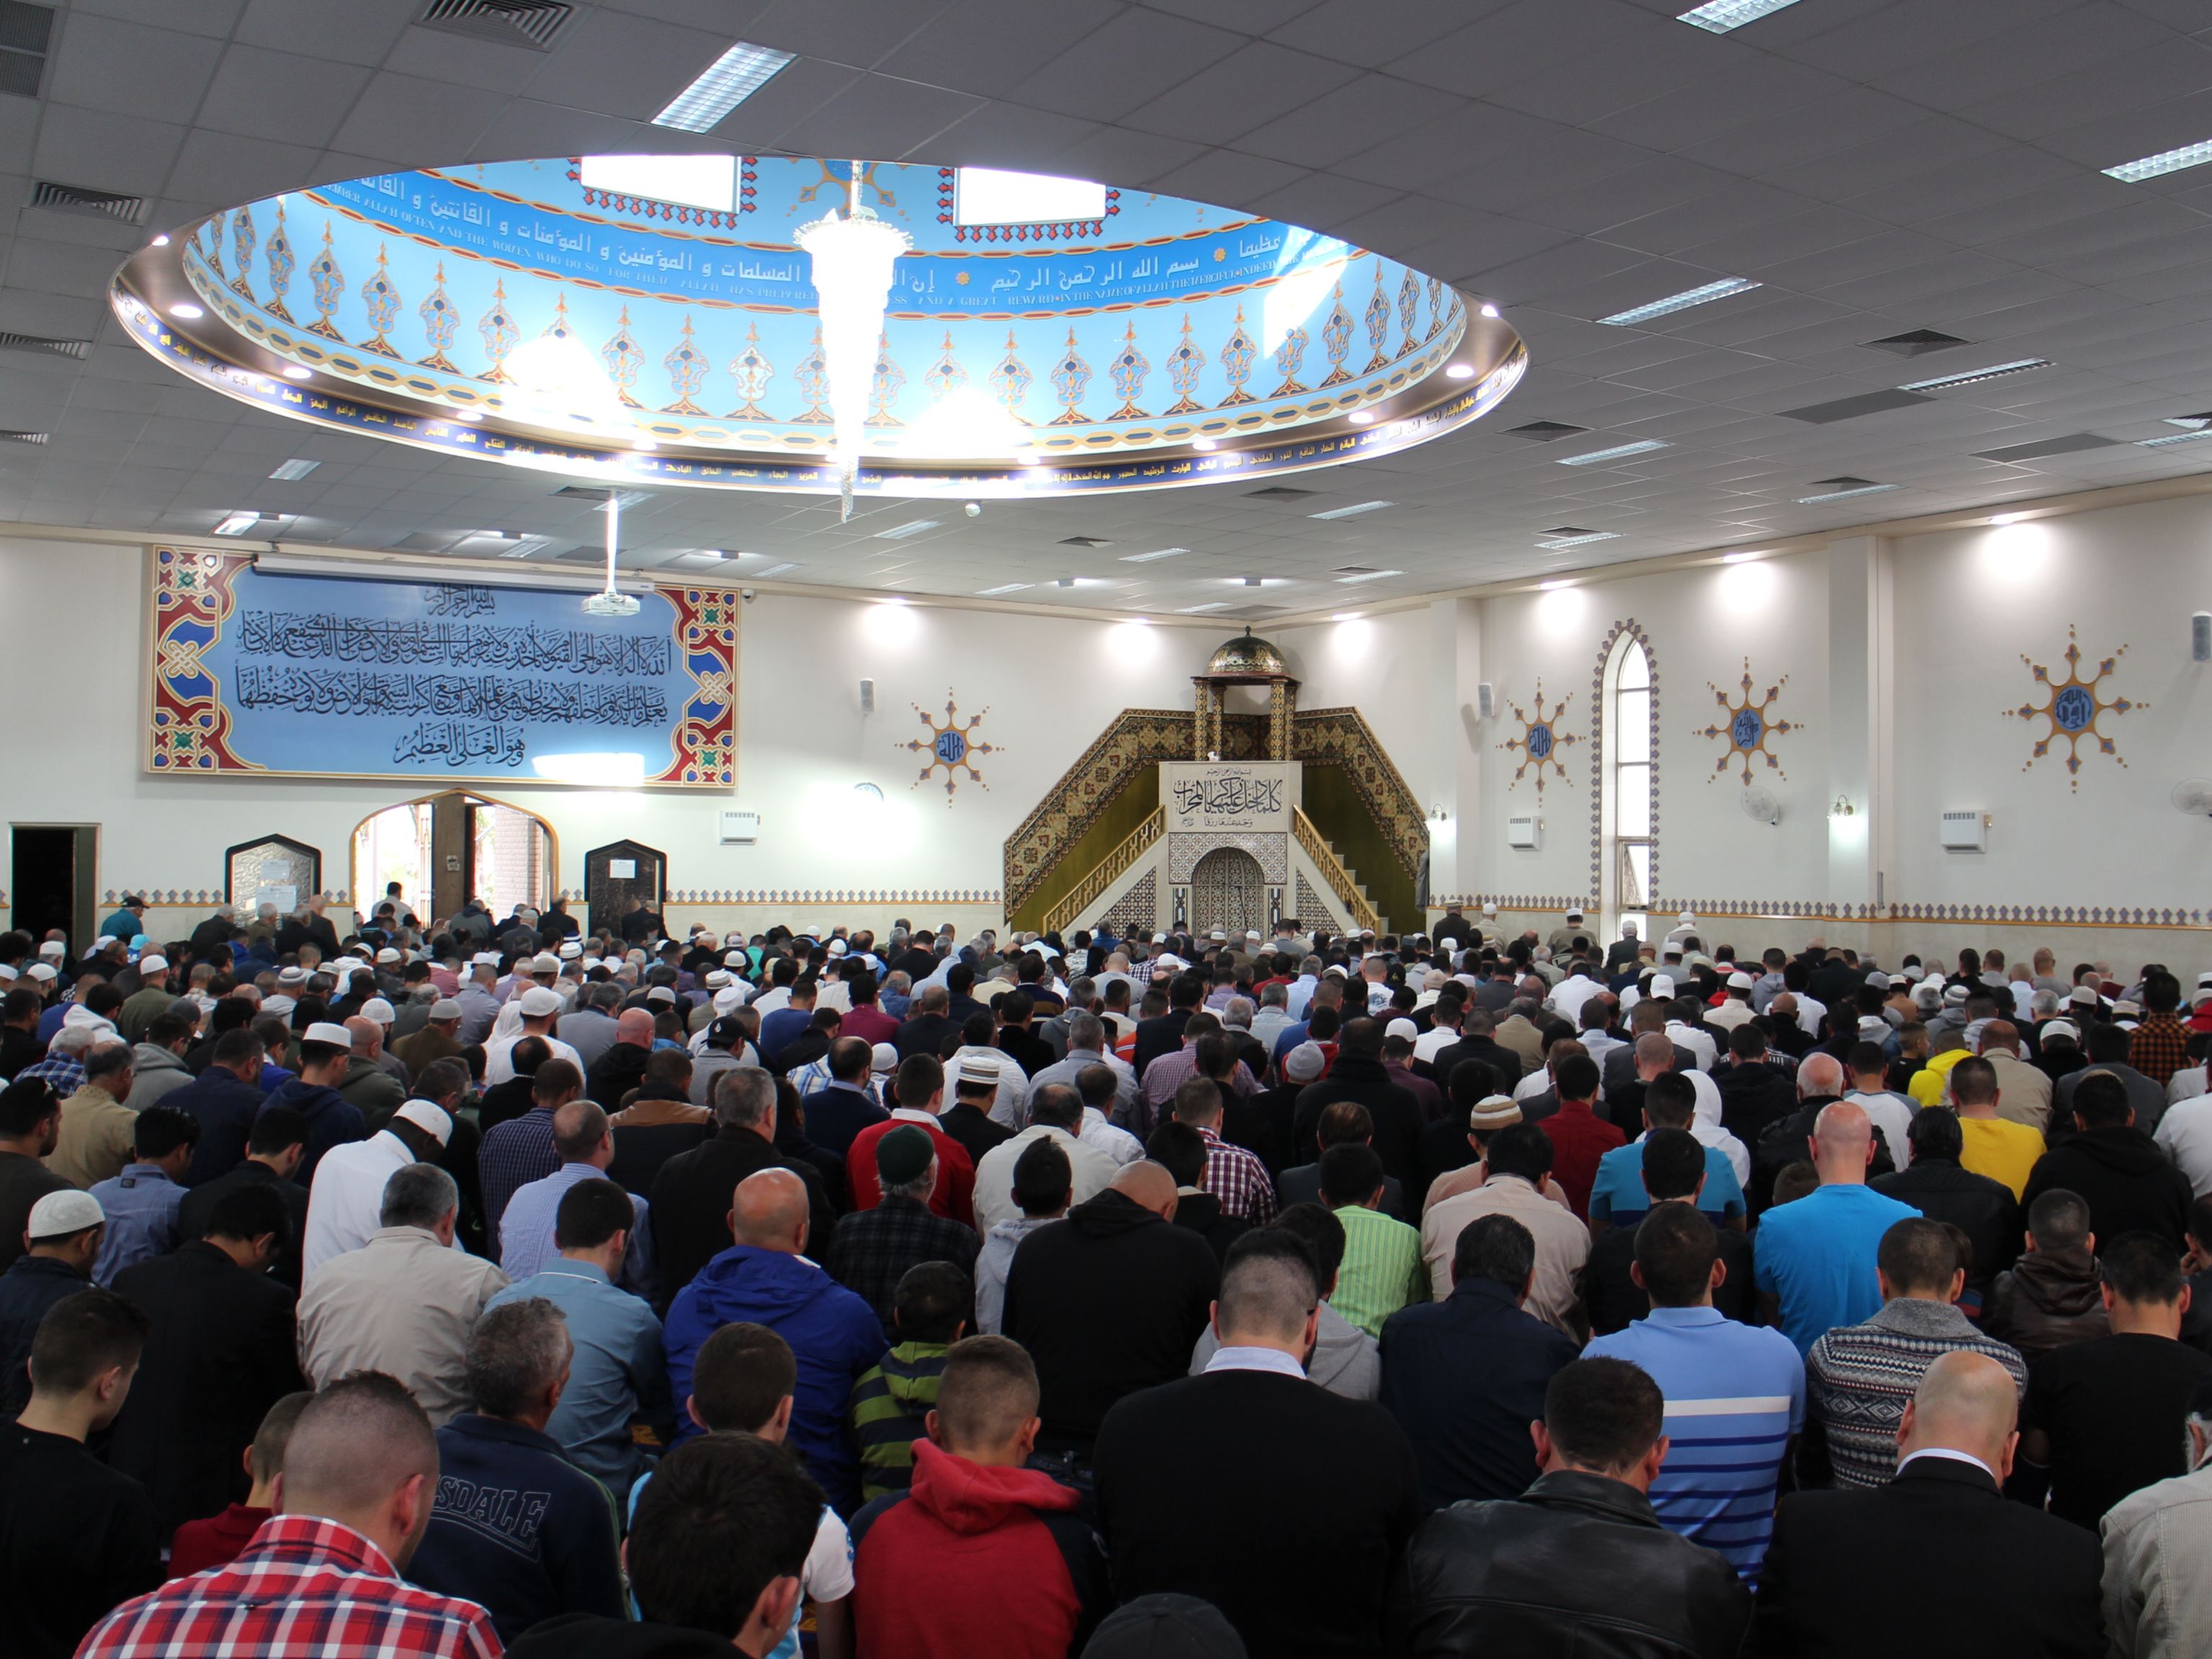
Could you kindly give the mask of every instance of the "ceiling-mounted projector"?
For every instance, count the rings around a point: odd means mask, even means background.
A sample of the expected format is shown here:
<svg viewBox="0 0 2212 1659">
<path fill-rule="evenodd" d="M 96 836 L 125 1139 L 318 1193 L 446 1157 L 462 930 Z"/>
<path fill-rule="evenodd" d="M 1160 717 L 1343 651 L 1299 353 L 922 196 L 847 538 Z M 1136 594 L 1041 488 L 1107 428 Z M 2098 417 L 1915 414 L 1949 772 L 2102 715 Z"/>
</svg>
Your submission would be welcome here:
<svg viewBox="0 0 2212 1659">
<path fill-rule="evenodd" d="M 638 598 L 611 590 L 592 594 L 582 601 L 582 609 L 586 614 L 602 617 L 625 617 L 637 615 L 641 609 Z"/>
</svg>

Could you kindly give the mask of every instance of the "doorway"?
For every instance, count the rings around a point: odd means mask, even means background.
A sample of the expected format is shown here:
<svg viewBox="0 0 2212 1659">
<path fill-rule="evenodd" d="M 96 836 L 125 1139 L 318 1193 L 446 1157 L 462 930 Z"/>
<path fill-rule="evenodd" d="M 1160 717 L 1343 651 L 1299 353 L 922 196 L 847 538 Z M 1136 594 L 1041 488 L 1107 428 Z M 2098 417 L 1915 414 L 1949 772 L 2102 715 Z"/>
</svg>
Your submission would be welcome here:
<svg viewBox="0 0 2212 1659">
<path fill-rule="evenodd" d="M 521 904 L 544 910 L 553 895 L 557 847 L 550 824 L 527 811 L 464 791 L 450 791 L 386 807 L 357 825 L 352 843 L 355 906 L 368 918 L 393 881 L 400 884 L 402 895 L 424 920 L 452 917 L 471 896 L 480 899 L 495 917 L 503 917 Z"/>
<path fill-rule="evenodd" d="M 631 898 L 638 899 L 649 912 L 660 913 L 665 892 L 666 858 L 662 852 L 629 839 L 591 850 L 585 854 L 585 890 L 588 906 L 586 926 L 589 930 L 618 936 L 623 916 Z"/>
<path fill-rule="evenodd" d="M 13 825 L 9 880 L 13 926 L 39 941 L 49 929 L 63 929 L 70 945 L 69 959 L 74 961 L 93 938 L 95 923 L 98 825 Z"/>
<path fill-rule="evenodd" d="M 1235 939 L 1265 926 L 1266 882 L 1262 867 L 1255 858 L 1238 848 L 1220 848 L 1206 854 L 1196 865 L 1192 873 L 1192 929 L 1201 937 L 1218 929 Z"/>
</svg>

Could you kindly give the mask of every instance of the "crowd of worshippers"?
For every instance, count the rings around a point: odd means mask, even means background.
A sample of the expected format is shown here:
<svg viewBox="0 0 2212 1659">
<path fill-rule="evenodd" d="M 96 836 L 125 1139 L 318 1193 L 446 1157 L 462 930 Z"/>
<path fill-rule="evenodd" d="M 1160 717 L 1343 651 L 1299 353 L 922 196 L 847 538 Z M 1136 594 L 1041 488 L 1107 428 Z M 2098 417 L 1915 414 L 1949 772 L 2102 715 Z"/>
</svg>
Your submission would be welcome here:
<svg viewBox="0 0 2212 1659">
<path fill-rule="evenodd" d="M 998 936 L 818 927 L 672 938 L 642 906 L 589 934 L 559 906 L 422 921 L 395 887 L 368 919 L 219 910 L 177 941 L 148 938 L 134 897 L 89 945 L 0 934 L 0 1648 L 28 1659 L 490 1658 L 1007 1659 L 1498 1654 L 2204 1656 L 2212 1638 L 2212 978 L 1977 951 L 1896 966 L 1820 941 L 1742 956 L 1686 914 L 1661 938 L 1601 937 L 1580 912 L 1516 937 L 1455 907 L 1425 936 L 1312 931 Z"/>
</svg>

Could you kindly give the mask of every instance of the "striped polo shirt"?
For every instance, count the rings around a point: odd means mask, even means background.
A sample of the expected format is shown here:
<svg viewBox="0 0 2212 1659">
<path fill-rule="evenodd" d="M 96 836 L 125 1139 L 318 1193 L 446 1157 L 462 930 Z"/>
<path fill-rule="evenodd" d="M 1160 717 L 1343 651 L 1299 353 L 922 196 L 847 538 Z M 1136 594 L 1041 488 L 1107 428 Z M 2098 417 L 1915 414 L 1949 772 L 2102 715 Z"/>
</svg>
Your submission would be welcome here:
<svg viewBox="0 0 2212 1659">
<path fill-rule="evenodd" d="M 1588 1344 L 1585 1357 L 1607 1356 L 1635 1363 L 1654 1378 L 1662 1392 L 1669 1449 L 1650 1496 L 1660 1520 L 1669 1530 L 1723 1554 L 1748 1581 L 1755 1581 L 1771 1534 L 1779 1468 L 1791 1436 L 1803 1426 L 1806 1371 L 1794 1344 L 1775 1329 L 1747 1326 L 1726 1318 L 1711 1307 L 1653 1308 L 1646 1317 Z"/>
</svg>

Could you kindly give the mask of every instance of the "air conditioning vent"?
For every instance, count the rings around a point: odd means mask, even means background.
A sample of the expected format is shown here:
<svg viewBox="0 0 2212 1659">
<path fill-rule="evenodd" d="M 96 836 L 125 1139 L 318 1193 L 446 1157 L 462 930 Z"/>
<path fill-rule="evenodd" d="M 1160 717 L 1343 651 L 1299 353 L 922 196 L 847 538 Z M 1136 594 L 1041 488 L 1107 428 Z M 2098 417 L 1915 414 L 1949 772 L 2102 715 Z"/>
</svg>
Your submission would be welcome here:
<svg viewBox="0 0 2212 1659">
<path fill-rule="evenodd" d="M 1079 535 L 1061 539 L 1058 544 L 1086 549 L 1098 549 L 1114 544 L 1110 539 Z"/>
<path fill-rule="evenodd" d="M 0 349 L 29 352 L 82 360 L 88 356 L 91 344 L 89 340 L 62 339 L 0 331 Z"/>
<path fill-rule="evenodd" d="M 1591 430 L 1586 427 L 1546 420 L 1540 420 L 1503 430 L 1504 434 L 1540 442 L 1547 442 Z"/>
<path fill-rule="evenodd" d="M 551 493 L 556 497 L 603 504 L 612 496 L 624 511 L 651 499 L 651 492 L 634 490 L 613 490 L 602 487 L 568 485 Z"/>
<path fill-rule="evenodd" d="M 725 810 L 720 812 L 720 842 L 725 845 L 750 844 L 757 842 L 761 825 L 761 815 L 754 811 Z"/>
<path fill-rule="evenodd" d="M 500 45 L 525 47 L 541 52 L 550 51 L 554 39 L 575 9 L 563 0 L 430 0 L 417 21 L 421 26 Z"/>
<path fill-rule="evenodd" d="M 2117 446 L 2119 441 L 2087 433 L 2000 447 L 1985 452 L 1973 452 L 1975 458 L 2007 465 Z"/>
<path fill-rule="evenodd" d="M 1873 488 L 1876 481 L 1851 475 L 1843 475 L 1812 481 L 1808 487 L 1819 491 L 1844 491 Z"/>
<path fill-rule="evenodd" d="M 1548 538 L 1584 537 L 1595 533 L 1586 528 L 1569 526 L 1557 526 L 1544 530 L 1538 533 Z"/>
<path fill-rule="evenodd" d="M 1986 850 L 1987 815 L 1980 810 L 1969 811 L 1946 811 L 1941 813 L 1939 830 L 1941 845 L 1948 850 Z"/>
<path fill-rule="evenodd" d="M 40 431 L 0 430 L 0 442 L 43 446 L 49 442 L 50 434 Z"/>
<path fill-rule="evenodd" d="M 146 204 L 143 198 L 70 185 L 45 180 L 34 182 L 30 205 L 39 208 L 106 217 L 125 222 L 137 223 L 143 216 Z"/>
<path fill-rule="evenodd" d="M 1507 846 L 1518 849 L 1534 849 L 1539 845 L 1538 822 L 1534 815 L 1511 816 L 1507 818 Z"/>
<path fill-rule="evenodd" d="M 1287 501 L 1308 499 L 1320 493 L 1313 490 L 1285 486 L 1273 486 L 1245 492 L 1246 498 L 1259 501 Z"/>
<path fill-rule="evenodd" d="M 1376 574 L 1380 568 L 1360 565 L 1349 565 L 1334 568 L 1334 574 L 1340 575 L 1356 575 Z"/>
<path fill-rule="evenodd" d="M 0 94 L 37 98 L 50 42 L 54 9 L 12 0 L 0 0 Z"/>
<path fill-rule="evenodd" d="M 1961 338 L 1936 331 L 1921 329 L 1863 343 L 1864 348 L 1880 350 L 1910 358 L 1948 349 L 1971 343 Z"/>
<path fill-rule="evenodd" d="M 1815 424 L 1825 424 L 1917 404 L 1933 400 L 1919 394 L 1899 389 L 1887 389 L 1778 412 L 1781 416 Z"/>
</svg>

